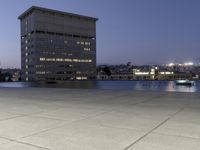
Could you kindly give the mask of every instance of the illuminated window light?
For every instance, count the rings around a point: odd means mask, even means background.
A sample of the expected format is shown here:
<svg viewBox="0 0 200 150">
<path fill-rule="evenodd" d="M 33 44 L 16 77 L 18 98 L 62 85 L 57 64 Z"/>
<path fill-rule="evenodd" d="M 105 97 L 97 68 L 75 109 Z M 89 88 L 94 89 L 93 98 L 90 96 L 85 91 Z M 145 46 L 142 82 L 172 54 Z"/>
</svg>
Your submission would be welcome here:
<svg viewBox="0 0 200 150">
<path fill-rule="evenodd" d="M 72 62 L 72 59 L 65 59 L 65 62 Z"/>
<path fill-rule="evenodd" d="M 85 77 L 76 77 L 77 80 L 87 80 L 89 78 Z"/>
<path fill-rule="evenodd" d="M 175 73 L 173 72 L 160 72 L 160 74 L 165 75 L 171 75 Z"/>
<path fill-rule="evenodd" d="M 45 58 L 40 58 L 40 61 L 45 61 Z"/>
<path fill-rule="evenodd" d="M 135 75 L 149 75 L 149 72 L 135 72 Z"/>
<path fill-rule="evenodd" d="M 55 58 L 46 58 L 46 61 L 55 61 Z"/>
<path fill-rule="evenodd" d="M 90 48 L 84 48 L 84 51 L 90 51 Z"/>
<path fill-rule="evenodd" d="M 90 45 L 90 42 L 85 42 L 85 45 Z"/>
<path fill-rule="evenodd" d="M 64 60 L 61 58 L 57 58 L 56 61 L 61 62 Z"/>
</svg>

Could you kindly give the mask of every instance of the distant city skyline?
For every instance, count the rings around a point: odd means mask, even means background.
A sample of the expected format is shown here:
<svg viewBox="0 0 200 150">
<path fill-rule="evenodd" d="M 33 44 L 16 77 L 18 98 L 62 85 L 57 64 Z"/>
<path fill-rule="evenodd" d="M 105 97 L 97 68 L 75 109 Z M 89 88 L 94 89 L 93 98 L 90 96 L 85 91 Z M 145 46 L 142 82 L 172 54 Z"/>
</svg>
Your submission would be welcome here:
<svg viewBox="0 0 200 150">
<path fill-rule="evenodd" d="M 2 0 L 0 7 L 0 16 L 2 19 L 0 31 L 1 32 L 0 39 L 1 43 L 0 48 L 0 68 L 20 68 L 21 64 L 20 41 L 20 22 L 16 19 L 19 15 L 32 5 L 54 9 L 84 15 L 100 18 L 97 24 L 97 64 L 121 64 L 129 61 L 136 65 L 151 64 L 163 64 L 173 62 L 179 62 L 181 63 L 193 61 L 200 62 L 200 19 L 200 0 L 127 0 L 126 1 L 120 0 L 103 0 L 99 1 L 95 0 L 73 0 L 58 0 L 54 1 L 44 0 L 31 0 L 27 1 L 17 0 Z"/>
</svg>

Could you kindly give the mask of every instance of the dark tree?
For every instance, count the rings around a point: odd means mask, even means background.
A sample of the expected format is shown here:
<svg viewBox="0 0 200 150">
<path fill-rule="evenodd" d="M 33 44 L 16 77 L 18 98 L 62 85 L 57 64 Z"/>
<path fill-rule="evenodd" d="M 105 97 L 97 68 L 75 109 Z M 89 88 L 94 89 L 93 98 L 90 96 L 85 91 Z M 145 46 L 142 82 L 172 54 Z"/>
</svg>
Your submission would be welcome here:
<svg viewBox="0 0 200 150">
<path fill-rule="evenodd" d="M 3 76 L 0 70 L 0 82 L 4 81 L 3 80 Z"/>
<path fill-rule="evenodd" d="M 111 72 L 108 66 L 105 66 L 103 70 L 106 75 L 111 76 Z"/>
</svg>

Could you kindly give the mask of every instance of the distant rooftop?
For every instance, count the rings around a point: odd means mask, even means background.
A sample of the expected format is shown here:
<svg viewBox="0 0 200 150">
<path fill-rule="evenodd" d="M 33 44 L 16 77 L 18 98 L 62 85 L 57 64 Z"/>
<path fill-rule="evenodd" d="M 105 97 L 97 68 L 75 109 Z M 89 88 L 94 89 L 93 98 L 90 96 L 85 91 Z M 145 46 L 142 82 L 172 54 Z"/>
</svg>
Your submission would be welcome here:
<svg viewBox="0 0 200 150">
<path fill-rule="evenodd" d="M 39 10 L 54 13 L 58 13 L 63 15 L 67 15 L 76 17 L 83 18 L 91 20 L 96 21 L 99 19 L 97 18 L 92 17 L 76 14 L 75 14 L 67 12 L 60 11 L 46 8 L 44 8 L 36 6 L 33 6 L 31 7 L 19 16 L 18 19 L 23 19 L 26 15 L 35 10 Z"/>
</svg>

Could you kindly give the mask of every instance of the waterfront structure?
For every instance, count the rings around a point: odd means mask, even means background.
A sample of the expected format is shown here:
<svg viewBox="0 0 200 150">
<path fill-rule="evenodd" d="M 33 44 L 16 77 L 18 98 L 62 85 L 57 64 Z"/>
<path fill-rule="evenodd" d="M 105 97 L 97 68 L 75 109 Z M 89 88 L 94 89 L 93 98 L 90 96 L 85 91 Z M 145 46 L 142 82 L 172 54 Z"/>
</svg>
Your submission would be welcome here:
<svg viewBox="0 0 200 150">
<path fill-rule="evenodd" d="M 167 80 L 174 79 L 175 77 L 175 75 L 173 71 L 162 70 L 158 70 L 157 66 L 156 68 L 151 68 L 153 69 L 147 70 L 133 69 L 133 78 L 139 80 Z"/>
<path fill-rule="evenodd" d="M 122 65 L 101 65 L 97 67 L 97 80 L 173 80 L 182 79 L 199 80 L 200 74 L 200 68 L 199 66 L 195 66 L 189 69 L 187 65 L 186 68 L 183 66 L 179 66 L 176 68 L 172 67 L 174 66 L 170 66 L 160 65 L 161 66 L 156 65 L 148 66 L 149 65 L 139 66 L 131 66 L 120 64 Z"/>
<path fill-rule="evenodd" d="M 112 74 L 109 76 L 105 74 L 97 74 L 97 80 L 133 80 L 133 74 L 131 73 L 124 73 L 122 74 Z"/>
<path fill-rule="evenodd" d="M 36 81 L 69 80 L 87 80 L 96 78 L 96 22 L 98 19 L 96 18 L 85 16 L 64 12 L 33 6 L 26 11 L 17 18 L 21 20 L 21 56 L 22 78 L 23 81 Z"/>
</svg>

